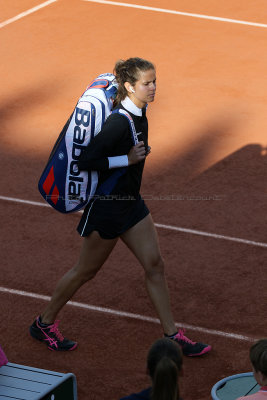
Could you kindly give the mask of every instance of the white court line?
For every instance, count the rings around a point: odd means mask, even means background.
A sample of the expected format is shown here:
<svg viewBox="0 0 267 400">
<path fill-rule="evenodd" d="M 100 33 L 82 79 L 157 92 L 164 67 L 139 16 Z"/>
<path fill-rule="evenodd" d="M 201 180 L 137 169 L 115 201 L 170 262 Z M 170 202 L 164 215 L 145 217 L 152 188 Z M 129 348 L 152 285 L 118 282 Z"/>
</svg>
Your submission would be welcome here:
<svg viewBox="0 0 267 400">
<path fill-rule="evenodd" d="M 196 18 L 211 20 L 230 23 L 239 24 L 257 27 L 266 28 L 267 28 L 267 24 L 257 23 L 252 22 L 233 19 L 217 17 L 213 16 L 199 14 L 184 12 L 173 10 L 153 7 L 134 4 L 125 3 L 105 0 L 84 0 L 84 1 L 97 3 L 109 5 L 126 7 L 139 9 L 158 12 L 178 15 L 191 17 Z"/>
<path fill-rule="evenodd" d="M 1 23 L 0 24 L 0 28 L 2 28 L 7 25 L 16 21 L 32 13 L 57 1 L 58 0 L 49 0 L 45 2 L 26 11 L 19 14 L 14 17 L 7 20 Z"/>
<path fill-rule="evenodd" d="M 177 227 L 168 225 L 158 224 L 157 222 L 156 226 L 160 228 L 168 229 L 181 232 L 186 233 L 208 237 L 214 238 L 215 239 L 219 239 L 226 240 L 249 245 L 267 248 L 267 243 L 258 242 L 239 238 L 226 236 L 217 234 L 210 233 L 202 231 L 195 230 L 184 228 Z"/>
<path fill-rule="evenodd" d="M 186 233 L 217 239 L 235 242 L 239 243 L 258 247 L 267 248 L 267 243 L 259 242 L 228 236 L 222 235 L 201 231 L 169 225 L 155 223 L 155 227 Z M 48 207 L 52 208 L 46 203 L 42 202 L 38 202 L 9 197 L 4 196 L 0 196 L 0 200 L 14 202 L 18 203 L 31 205 L 35 206 Z"/>
<path fill-rule="evenodd" d="M 21 199 L 11 197 L 1 196 L 0 195 L 0 200 L 8 201 L 13 202 L 25 204 L 36 206 L 47 207 L 51 207 L 46 203 L 42 202 L 38 202 Z"/>
<path fill-rule="evenodd" d="M 146 316 L 112 309 L 108 308 L 91 305 L 78 302 L 74 301 L 68 301 L 67 305 L 92 311 L 101 313 L 114 315 L 120 317 L 124 317 L 153 323 L 160 324 L 159 319 Z M 179 328 L 183 327 L 183 328 L 208 334 L 228 338 L 244 341 L 252 342 L 258 339 L 251 337 L 233 333 L 210 329 L 205 328 L 192 325 L 185 324 L 180 322 L 176 322 L 175 325 Z M 5 293 L 23 296 L 40 300 L 49 301 L 51 297 L 35 293 L 18 290 L 2 287 L 0 287 L 0 292 Z"/>
</svg>

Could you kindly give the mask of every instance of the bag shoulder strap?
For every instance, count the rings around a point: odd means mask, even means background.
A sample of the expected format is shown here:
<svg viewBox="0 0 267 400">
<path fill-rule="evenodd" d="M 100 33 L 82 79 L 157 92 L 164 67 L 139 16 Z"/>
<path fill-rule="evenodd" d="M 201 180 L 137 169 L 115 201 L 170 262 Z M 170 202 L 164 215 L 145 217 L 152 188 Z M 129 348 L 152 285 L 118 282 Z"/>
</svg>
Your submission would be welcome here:
<svg viewBox="0 0 267 400">
<path fill-rule="evenodd" d="M 112 114 L 117 113 L 125 116 L 127 119 L 128 120 L 131 132 L 134 145 L 135 145 L 139 142 L 137 133 L 135 127 L 133 119 L 129 113 L 125 110 L 121 108 L 119 108 L 114 110 L 113 109 Z"/>
</svg>

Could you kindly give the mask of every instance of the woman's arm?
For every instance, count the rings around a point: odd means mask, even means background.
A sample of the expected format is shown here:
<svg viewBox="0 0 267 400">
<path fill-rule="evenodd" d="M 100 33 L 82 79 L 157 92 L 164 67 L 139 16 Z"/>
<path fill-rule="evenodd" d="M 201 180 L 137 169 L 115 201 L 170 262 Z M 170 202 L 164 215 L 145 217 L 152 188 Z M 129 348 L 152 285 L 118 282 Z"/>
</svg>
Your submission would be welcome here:
<svg viewBox="0 0 267 400">
<path fill-rule="evenodd" d="M 115 168 L 122 165 L 116 165 L 116 157 L 110 157 L 111 161 L 109 163 L 109 155 L 113 153 L 115 148 L 122 139 L 125 134 L 127 134 L 128 126 L 128 121 L 123 119 L 116 115 L 111 115 L 107 120 L 103 126 L 101 132 L 95 137 L 91 141 L 88 146 L 84 149 L 78 162 L 78 167 L 82 170 L 95 170 L 102 171 L 107 170 L 111 168 Z"/>
<path fill-rule="evenodd" d="M 141 161 L 145 158 L 145 150 L 144 143 L 141 142 L 131 148 L 128 154 L 116 156 L 109 156 L 114 150 L 125 135 L 127 135 L 129 127 L 127 119 L 124 117 L 116 115 L 112 115 L 112 117 L 107 120 L 99 134 L 94 138 L 92 140 L 88 146 L 84 149 L 78 162 L 78 167 L 82 170 L 91 170 L 104 171 L 109 169 L 123 167 L 137 163 Z"/>
</svg>

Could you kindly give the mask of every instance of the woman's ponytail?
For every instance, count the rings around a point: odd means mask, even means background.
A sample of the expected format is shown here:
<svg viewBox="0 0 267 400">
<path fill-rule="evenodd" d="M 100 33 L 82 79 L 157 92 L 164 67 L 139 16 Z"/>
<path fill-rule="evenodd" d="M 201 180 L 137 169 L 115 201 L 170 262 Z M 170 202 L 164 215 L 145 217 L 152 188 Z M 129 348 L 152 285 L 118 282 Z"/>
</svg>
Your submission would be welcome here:
<svg viewBox="0 0 267 400">
<path fill-rule="evenodd" d="M 172 340 L 168 338 L 163 338 L 156 341 L 150 348 L 147 358 L 147 368 L 152 381 L 152 387 L 151 400 L 177 400 L 179 397 L 179 392 L 178 377 L 182 369 L 183 357 L 180 346 Z"/>
<path fill-rule="evenodd" d="M 159 361 L 156 367 L 153 379 L 152 389 L 152 393 L 151 400 L 176 400 L 179 398 L 178 375 L 178 369 L 174 361 L 169 358 L 165 356 Z"/>
</svg>

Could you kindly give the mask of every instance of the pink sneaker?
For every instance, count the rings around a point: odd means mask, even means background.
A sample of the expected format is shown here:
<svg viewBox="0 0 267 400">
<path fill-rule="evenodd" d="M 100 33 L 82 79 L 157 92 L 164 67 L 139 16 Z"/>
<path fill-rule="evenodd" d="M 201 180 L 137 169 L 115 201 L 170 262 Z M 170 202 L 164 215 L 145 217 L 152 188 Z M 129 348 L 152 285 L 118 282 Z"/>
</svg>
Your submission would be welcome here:
<svg viewBox="0 0 267 400">
<path fill-rule="evenodd" d="M 180 329 L 176 335 L 172 337 L 172 340 L 176 341 L 181 347 L 184 355 L 189 356 L 199 356 L 204 354 L 210 351 L 211 350 L 211 346 L 200 342 L 194 342 L 184 335 L 185 331 L 186 330 Z"/>
<path fill-rule="evenodd" d="M 39 318 L 38 316 L 30 327 L 30 335 L 34 338 L 45 343 L 50 350 L 59 351 L 67 351 L 74 350 L 77 346 L 77 342 L 64 338 L 58 328 L 59 321 L 55 321 L 53 324 L 45 326 L 41 326 Z"/>
</svg>

